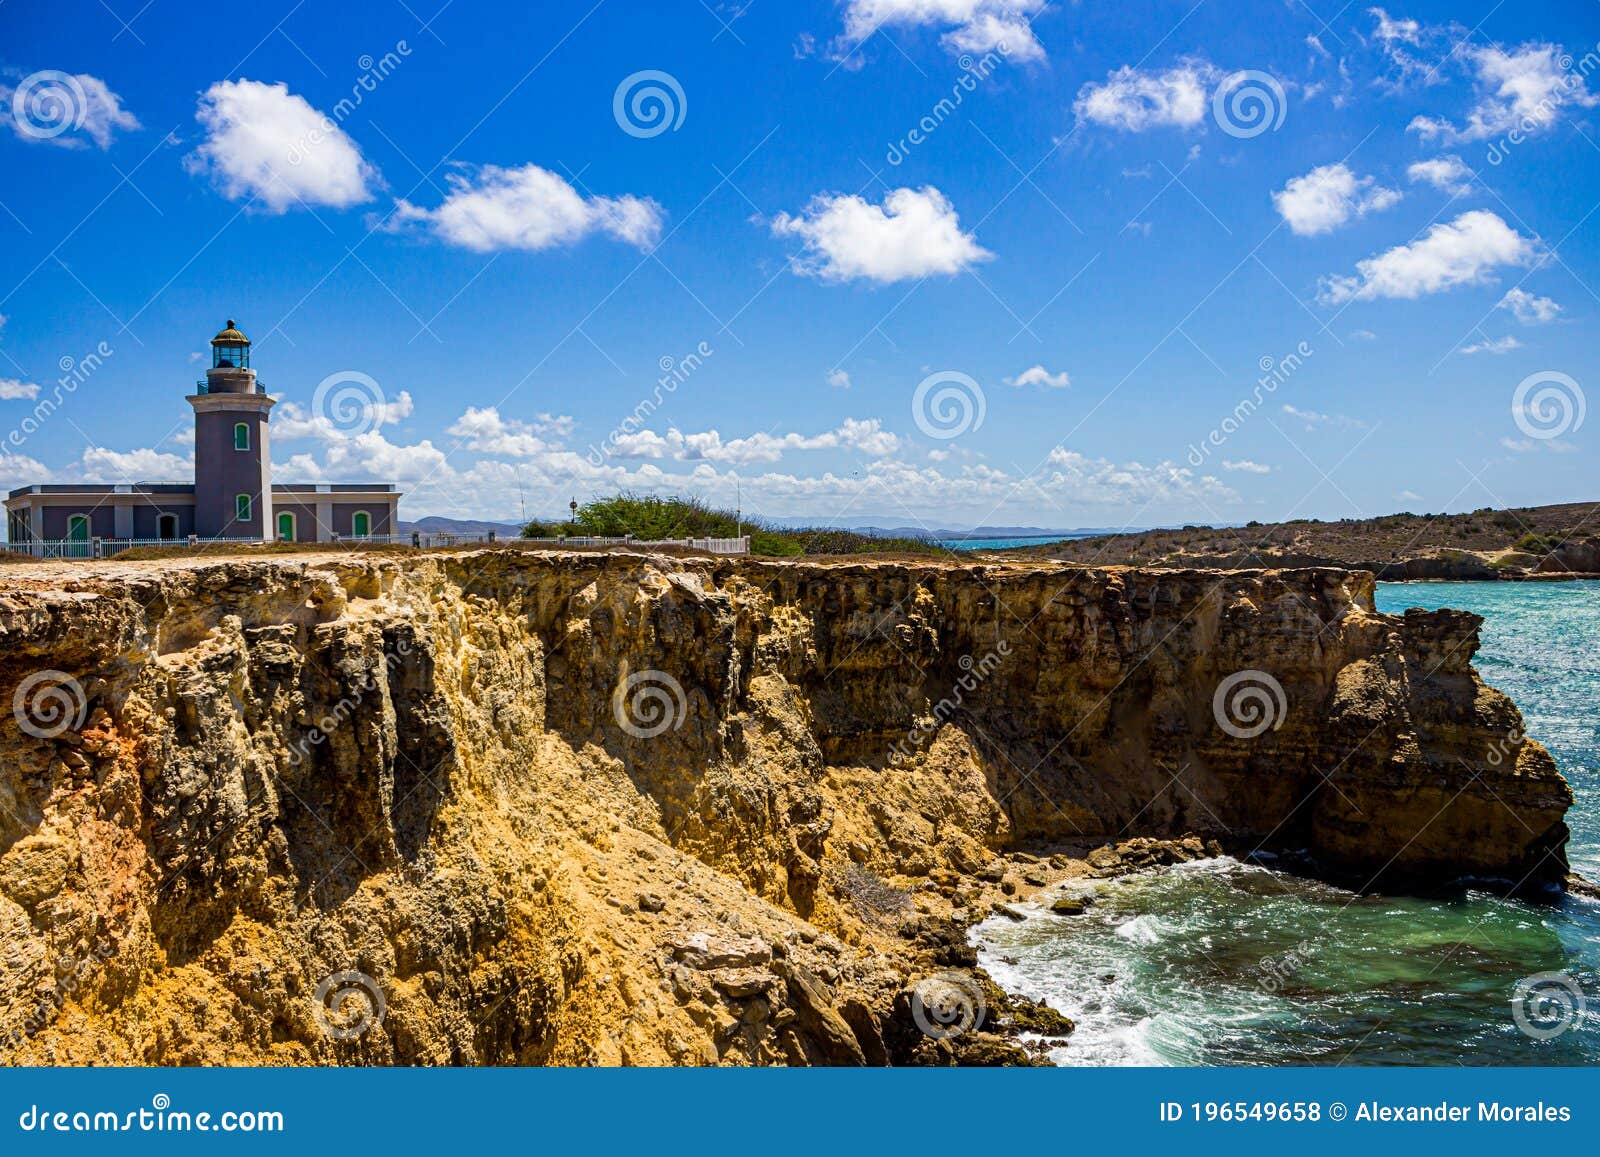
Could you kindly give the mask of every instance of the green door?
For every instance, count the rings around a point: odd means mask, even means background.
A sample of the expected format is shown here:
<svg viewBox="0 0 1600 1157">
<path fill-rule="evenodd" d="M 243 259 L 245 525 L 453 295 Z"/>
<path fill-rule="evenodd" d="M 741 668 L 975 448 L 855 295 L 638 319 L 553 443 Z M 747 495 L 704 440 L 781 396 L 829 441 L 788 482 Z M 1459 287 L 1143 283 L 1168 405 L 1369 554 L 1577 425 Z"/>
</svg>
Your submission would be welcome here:
<svg viewBox="0 0 1600 1157">
<path fill-rule="evenodd" d="M 67 557 L 85 558 L 89 556 L 90 521 L 87 515 L 71 515 L 68 521 L 68 539 L 70 544 L 66 552 Z"/>
<path fill-rule="evenodd" d="M 359 511 L 354 514 L 352 528 L 354 536 L 358 538 L 366 538 L 370 536 L 370 515 L 364 511 Z"/>
<path fill-rule="evenodd" d="M 295 540 L 295 519 L 293 513 L 279 513 L 277 519 L 278 540 L 282 541 L 291 542 Z"/>
</svg>

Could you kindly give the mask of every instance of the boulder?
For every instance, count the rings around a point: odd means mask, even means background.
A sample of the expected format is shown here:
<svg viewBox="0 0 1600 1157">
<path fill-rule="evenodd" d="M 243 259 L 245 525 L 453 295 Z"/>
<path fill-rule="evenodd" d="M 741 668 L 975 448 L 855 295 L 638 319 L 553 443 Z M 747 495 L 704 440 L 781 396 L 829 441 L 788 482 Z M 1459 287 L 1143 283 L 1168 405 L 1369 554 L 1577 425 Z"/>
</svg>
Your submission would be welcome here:
<svg viewBox="0 0 1600 1157">
<path fill-rule="evenodd" d="M 1088 854 L 1087 861 L 1094 867 L 1098 869 L 1114 868 L 1121 865 L 1122 859 L 1117 850 L 1108 845 L 1094 849 Z"/>
<path fill-rule="evenodd" d="M 751 937 L 719 936 L 701 930 L 672 946 L 673 957 L 691 969 L 700 970 L 750 968 L 766 965 L 771 959 L 771 948 L 764 942 Z"/>
</svg>

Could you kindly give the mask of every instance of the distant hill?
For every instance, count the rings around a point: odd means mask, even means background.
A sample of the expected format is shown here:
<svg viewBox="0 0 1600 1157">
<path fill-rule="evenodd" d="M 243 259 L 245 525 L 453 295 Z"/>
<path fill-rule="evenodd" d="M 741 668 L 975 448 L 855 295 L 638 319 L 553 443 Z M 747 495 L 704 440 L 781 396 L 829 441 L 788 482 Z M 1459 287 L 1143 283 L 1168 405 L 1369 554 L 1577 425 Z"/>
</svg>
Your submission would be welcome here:
<svg viewBox="0 0 1600 1157">
<path fill-rule="evenodd" d="M 975 538 L 1055 538 L 1112 533 L 1119 528 L 1098 527 L 1065 529 L 1028 526 L 998 526 L 984 525 L 972 528 L 928 527 L 921 525 L 889 525 L 886 519 L 869 520 L 849 519 L 843 520 L 787 517 L 783 518 L 759 518 L 763 525 L 795 529 L 817 529 L 838 528 L 875 537 L 952 539 Z"/>
<path fill-rule="evenodd" d="M 446 518 L 439 516 L 426 516 L 413 522 L 402 521 L 398 523 L 399 533 L 408 534 L 414 531 L 438 534 L 483 534 L 492 530 L 501 535 L 515 537 L 521 533 L 523 523 Z"/>
<path fill-rule="evenodd" d="M 967 530 L 945 528 L 932 531 L 933 536 L 942 540 L 1019 538 L 1059 539 L 1116 533 L 1120 528 L 1092 527 L 1088 528 L 1054 529 L 1025 526 L 993 526 L 983 525 Z M 919 528 L 907 527 L 879 530 L 875 528 L 863 528 L 862 532 L 894 537 L 930 533 Z"/>
<path fill-rule="evenodd" d="M 1302 520 L 1221 528 L 1198 526 L 1102 536 L 1012 549 L 1002 553 L 1090 564 L 1237 569 L 1295 566 L 1329 566 L 1370 571 L 1386 579 L 1491 579 L 1555 573 L 1600 574 L 1600 503 L 1574 503 L 1548 506 L 1501 509 L 1483 508 L 1469 513 L 1428 515 L 1407 512 L 1374 518 L 1331 521 Z"/>
</svg>

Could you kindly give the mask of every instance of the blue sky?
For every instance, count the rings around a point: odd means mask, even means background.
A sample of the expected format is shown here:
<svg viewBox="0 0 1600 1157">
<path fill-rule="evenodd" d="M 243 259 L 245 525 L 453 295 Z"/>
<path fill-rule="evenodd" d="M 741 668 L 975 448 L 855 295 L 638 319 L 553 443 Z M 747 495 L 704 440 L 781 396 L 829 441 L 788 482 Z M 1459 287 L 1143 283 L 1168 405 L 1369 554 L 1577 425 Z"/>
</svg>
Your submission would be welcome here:
<svg viewBox="0 0 1600 1157">
<path fill-rule="evenodd" d="M 0 484 L 187 478 L 190 391 L 207 338 L 230 316 L 256 341 L 255 366 L 273 394 L 276 479 L 400 481 L 403 517 L 560 515 L 568 501 L 630 489 L 686 493 L 773 516 L 904 524 L 1098 526 L 1349 516 L 1595 499 L 1595 321 L 1600 305 L 1600 8 L 1588 3 L 1345 5 L 987 0 L 519 5 L 408 3 L 200 6 L 11 1 L 0 8 L 0 392 Z M 61 365 L 105 351 L 63 391 Z"/>
</svg>

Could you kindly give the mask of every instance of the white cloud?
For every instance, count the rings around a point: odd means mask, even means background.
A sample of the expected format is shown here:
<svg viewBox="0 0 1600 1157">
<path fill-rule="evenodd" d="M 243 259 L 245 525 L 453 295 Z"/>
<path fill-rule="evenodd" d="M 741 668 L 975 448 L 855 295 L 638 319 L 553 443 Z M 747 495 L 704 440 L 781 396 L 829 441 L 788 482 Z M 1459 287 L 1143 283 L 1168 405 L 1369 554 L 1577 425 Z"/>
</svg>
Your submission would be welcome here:
<svg viewBox="0 0 1600 1157">
<path fill-rule="evenodd" d="M 487 164 L 469 175 L 456 172 L 447 178 L 451 189 L 442 204 L 431 211 L 401 200 L 387 227 L 397 230 L 411 223 L 424 223 L 441 240 L 477 252 L 513 249 L 535 251 L 576 242 L 596 232 L 644 249 L 656 243 L 664 220 L 660 205 L 648 198 L 584 196 L 562 177 L 531 163 L 513 170 Z"/>
<path fill-rule="evenodd" d="M 1496 308 L 1510 310 L 1518 322 L 1526 325 L 1547 323 L 1555 319 L 1563 308 L 1551 298 L 1534 295 L 1518 287 L 1512 287 L 1497 304 Z"/>
<path fill-rule="evenodd" d="M 100 79 L 88 74 L 71 75 L 57 71 L 45 71 L 23 78 L 15 88 L 0 84 L 0 106 L 9 112 L 13 130 L 19 138 L 72 148 L 83 147 L 85 136 L 103 151 L 109 148 L 116 132 L 138 130 L 142 126 L 133 115 L 122 107 L 121 98 Z"/>
<path fill-rule="evenodd" d="M 1518 453 L 1532 453 L 1542 451 L 1557 453 L 1571 453 L 1577 448 L 1574 444 L 1560 438 L 1542 439 L 1512 439 L 1508 437 L 1502 437 L 1499 444 L 1506 449 Z"/>
<path fill-rule="evenodd" d="M 680 461 L 707 461 L 739 465 L 778 461 L 788 450 L 848 449 L 880 458 L 899 452 L 903 444 L 897 435 L 882 430 L 880 420 L 846 419 L 837 429 L 818 435 L 758 433 L 747 437 L 726 440 L 715 430 L 687 434 L 675 428 L 662 435 L 647 431 L 621 435 L 612 443 L 610 456 L 619 459 L 672 459 Z"/>
<path fill-rule="evenodd" d="M 550 452 L 559 444 L 548 440 L 547 436 L 560 436 L 571 431 L 571 418 L 554 419 L 547 415 L 532 423 L 503 419 L 495 407 L 478 408 L 469 406 L 466 412 L 445 431 L 462 440 L 465 448 L 471 451 L 522 458 Z"/>
<path fill-rule="evenodd" d="M 1440 84 L 1444 78 L 1442 66 L 1455 51 L 1466 31 L 1455 26 L 1426 26 L 1411 18 L 1392 18 L 1381 6 L 1367 9 L 1376 23 L 1371 37 L 1398 73 L 1398 81 L 1390 82 L 1391 88 L 1419 78 L 1424 85 Z"/>
<path fill-rule="evenodd" d="M 1266 474 L 1271 472 L 1272 467 L 1262 464 L 1247 459 L 1242 460 L 1223 460 L 1222 465 L 1225 470 L 1237 472 L 1243 472 L 1257 474 Z"/>
<path fill-rule="evenodd" d="M 1104 83 L 1087 83 L 1080 89 L 1072 109 L 1079 120 L 1134 132 L 1161 126 L 1196 127 L 1205 119 L 1208 109 L 1208 89 L 1218 77 L 1217 69 L 1203 61 L 1186 61 L 1164 72 L 1149 71 L 1126 66 L 1111 72 Z"/>
<path fill-rule="evenodd" d="M 1318 167 L 1303 175 L 1289 180 L 1283 189 L 1272 194 L 1274 207 L 1296 235 L 1311 236 L 1330 232 L 1350 219 L 1390 207 L 1400 199 L 1401 194 L 1394 190 L 1378 185 L 1372 177 L 1359 177 L 1341 162 Z"/>
<path fill-rule="evenodd" d="M 1150 467 L 1136 462 L 1118 464 L 1104 458 L 1095 458 L 1058 446 L 1048 456 L 1047 461 L 1056 473 L 1045 481 L 1071 500 L 1110 505 L 1132 503 L 1142 504 L 1171 498 L 1200 495 L 1224 501 L 1238 501 L 1238 494 L 1211 475 L 1198 476 L 1190 469 L 1166 460 Z"/>
<path fill-rule="evenodd" d="M 849 389 L 853 386 L 849 373 L 842 369 L 835 369 L 827 374 L 827 382 L 831 387 L 843 389 Z"/>
<path fill-rule="evenodd" d="M 880 207 L 856 195 L 816 195 L 801 215 L 778 214 L 770 226 L 775 236 L 800 238 L 807 254 L 793 262 L 796 272 L 828 281 L 867 280 L 881 284 L 936 275 L 954 275 L 993 257 L 960 228 L 958 214 L 937 187 L 926 186 L 919 190 L 904 187 L 889 191 Z"/>
<path fill-rule="evenodd" d="M 361 431 L 399 422 L 411 416 L 415 404 L 409 392 L 402 390 L 392 397 L 379 400 L 353 399 L 347 403 L 342 400 L 331 402 L 330 407 L 340 410 L 337 414 L 314 413 L 297 402 L 287 401 L 280 402 L 272 419 L 272 437 L 275 442 L 309 438 L 330 442 L 342 441 L 351 437 L 353 431 Z"/>
<path fill-rule="evenodd" d="M 1042 60 L 1045 54 L 1028 21 L 1045 8 L 1045 0 L 848 0 L 845 15 L 845 40 L 857 44 L 885 25 L 948 27 L 940 42 L 951 53 L 983 53 L 1003 47 L 1007 56 L 1019 60 Z"/>
<path fill-rule="evenodd" d="M 1316 35 L 1306 37 L 1306 43 L 1317 55 L 1310 59 L 1308 67 L 1313 72 L 1319 71 L 1325 63 L 1332 69 L 1332 74 L 1325 73 L 1325 79 L 1303 82 L 1300 91 L 1302 99 L 1309 103 L 1326 94 L 1326 98 L 1335 109 L 1343 109 L 1350 101 L 1354 88 L 1354 81 L 1349 60 L 1341 55 L 1337 60 Z"/>
<path fill-rule="evenodd" d="M 1047 388 L 1067 388 L 1070 384 L 1069 374 L 1064 371 L 1052 374 L 1040 363 L 1030 368 L 1013 378 L 1004 379 L 1007 384 L 1019 387 L 1036 386 Z"/>
<path fill-rule="evenodd" d="M 35 459 L 13 452 L 0 453 L 0 490 L 42 483 L 50 480 L 53 474 L 44 464 Z"/>
<path fill-rule="evenodd" d="M 25 382 L 15 379 L 6 379 L 0 378 L 0 400 L 35 399 L 39 392 L 39 385 L 29 382 Z"/>
<path fill-rule="evenodd" d="M 1408 127 L 1427 140 L 1439 138 L 1451 143 L 1487 140 L 1516 128 L 1527 134 L 1535 134 L 1560 122 L 1567 107 L 1588 108 L 1600 103 L 1600 97 L 1589 92 L 1583 74 L 1571 68 L 1571 60 L 1557 44 L 1529 41 L 1509 51 L 1496 44 L 1465 49 L 1463 55 L 1474 77 L 1478 98 L 1461 127 L 1446 119 L 1417 116 Z"/>
<path fill-rule="evenodd" d="M 1285 403 L 1281 410 L 1286 414 L 1301 421 L 1307 429 L 1323 426 L 1366 428 L 1366 423 L 1347 416 L 1320 412 L 1298 408 Z"/>
<path fill-rule="evenodd" d="M 1376 24 L 1374 35 L 1376 39 L 1386 46 L 1401 44 L 1418 45 L 1422 43 L 1422 27 L 1417 20 L 1406 18 L 1394 19 L 1381 7 L 1368 8 L 1368 13 L 1374 17 Z"/>
<path fill-rule="evenodd" d="M 144 448 L 121 452 L 101 447 L 92 447 L 85 450 L 79 463 L 70 472 L 76 480 L 87 482 L 120 483 L 143 481 L 187 481 L 193 478 L 193 457 L 160 452 L 153 449 Z"/>
<path fill-rule="evenodd" d="M 403 483 L 430 480 L 444 484 L 454 477 L 446 454 L 426 439 L 413 445 L 399 445 L 388 441 L 380 431 L 374 430 L 355 437 L 328 442 L 324 448 L 324 460 L 319 464 L 310 453 L 296 454 L 284 463 L 274 462 L 274 479 L 282 481 L 345 481 L 378 479 Z"/>
<path fill-rule="evenodd" d="M 1358 340 L 1367 341 L 1375 340 L 1377 335 L 1374 331 L 1363 328 L 1358 328 L 1350 332 L 1349 336 L 1354 339 Z"/>
<path fill-rule="evenodd" d="M 1457 155 L 1447 154 L 1411 164 L 1407 170 L 1407 177 L 1413 182 L 1425 182 L 1453 196 L 1463 196 L 1471 191 L 1471 182 L 1475 174 Z"/>
<path fill-rule="evenodd" d="M 1459 353 L 1466 355 L 1472 355 L 1481 353 L 1498 354 L 1506 353 L 1521 347 L 1521 342 L 1514 336 L 1507 336 L 1497 339 L 1485 338 L 1479 342 L 1463 346 L 1459 349 Z"/>
<path fill-rule="evenodd" d="M 1357 276 L 1324 277 L 1319 299 L 1327 304 L 1383 298 L 1411 298 L 1490 280 L 1497 267 L 1530 264 L 1543 252 L 1538 240 L 1520 235 L 1496 214 L 1480 209 L 1461 214 L 1452 222 L 1434 224 L 1423 237 L 1357 263 Z"/>
<path fill-rule="evenodd" d="M 344 208 L 367 202 L 382 183 L 377 170 L 366 161 L 353 141 L 329 118 L 281 83 L 269 84 L 243 79 L 214 83 L 201 98 L 196 116 L 206 131 L 205 141 L 185 161 L 192 171 L 208 173 L 223 195 L 234 200 L 253 199 L 272 213 L 282 213 L 295 206 Z"/>
</svg>

